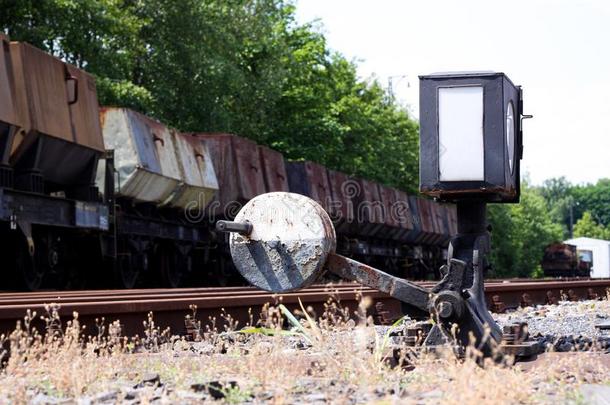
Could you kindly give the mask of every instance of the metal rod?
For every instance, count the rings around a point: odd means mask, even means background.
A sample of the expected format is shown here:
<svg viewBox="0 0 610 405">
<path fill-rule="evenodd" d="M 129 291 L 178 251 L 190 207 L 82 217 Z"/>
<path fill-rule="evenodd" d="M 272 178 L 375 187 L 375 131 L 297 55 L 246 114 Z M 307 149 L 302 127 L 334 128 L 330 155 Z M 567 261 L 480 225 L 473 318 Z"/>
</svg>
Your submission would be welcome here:
<svg viewBox="0 0 610 405">
<path fill-rule="evenodd" d="M 245 236 L 247 236 L 251 234 L 253 228 L 252 224 L 246 221 L 244 222 L 227 221 L 223 220 L 219 220 L 216 224 L 216 230 L 220 232 L 235 232 Z"/>
<path fill-rule="evenodd" d="M 457 204 L 458 234 L 483 234 L 487 232 L 486 204 L 484 202 L 460 201 Z"/>
<path fill-rule="evenodd" d="M 327 270 L 345 279 L 356 281 L 362 284 L 388 294 L 397 299 L 424 312 L 428 312 L 431 292 L 424 288 L 400 278 L 395 277 L 377 269 L 349 258 L 337 254 L 331 253 L 328 258 L 326 264 Z"/>
</svg>

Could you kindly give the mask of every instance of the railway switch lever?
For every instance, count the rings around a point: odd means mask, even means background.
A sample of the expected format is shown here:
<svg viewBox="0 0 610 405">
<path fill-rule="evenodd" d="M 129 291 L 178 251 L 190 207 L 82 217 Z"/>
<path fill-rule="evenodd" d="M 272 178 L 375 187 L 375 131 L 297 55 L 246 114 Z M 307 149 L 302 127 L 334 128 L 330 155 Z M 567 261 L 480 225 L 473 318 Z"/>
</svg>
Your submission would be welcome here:
<svg viewBox="0 0 610 405">
<path fill-rule="evenodd" d="M 456 236 L 451 242 L 448 261 L 445 266 L 443 279 L 430 290 L 401 278 L 393 276 L 375 268 L 335 253 L 336 239 L 333 224 L 324 209 L 310 198 L 294 193 L 275 192 L 257 196 L 246 204 L 237 215 L 234 222 L 223 222 L 220 228 L 230 232 L 230 249 L 233 261 L 239 272 L 253 285 L 265 290 L 278 293 L 296 290 L 309 286 L 327 271 L 386 293 L 402 302 L 412 317 L 422 319 L 434 318 L 435 322 L 424 342 L 425 347 L 447 343 L 463 348 L 473 343 L 484 356 L 495 356 L 502 339 L 502 331 L 494 321 L 486 307 L 483 286 L 483 272 L 489 237 L 483 223 L 484 208 L 461 207 L 466 211 L 462 217 L 468 220 L 459 227 L 463 233 Z M 247 223 L 249 232 L 244 232 Z"/>
</svg>

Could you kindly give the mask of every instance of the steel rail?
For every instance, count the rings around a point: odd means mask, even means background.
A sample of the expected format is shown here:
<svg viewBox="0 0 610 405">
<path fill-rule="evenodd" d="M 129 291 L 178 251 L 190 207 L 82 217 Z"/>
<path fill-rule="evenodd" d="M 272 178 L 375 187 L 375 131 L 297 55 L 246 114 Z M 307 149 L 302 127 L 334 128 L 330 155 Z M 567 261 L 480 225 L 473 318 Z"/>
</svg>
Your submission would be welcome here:
<svg viewBox="0 0 610 405">
<path fill-rule="evenodd" d="M 28 293 L 0 293 L 0 332 L 8 334 L 15 326 L 16 322 L 24 317 L 29 309 L 40 315 L 45 313 L 45 304 L 59 304 L 59 313 L 63 320 L 69 320 L 74 312 L 78 312 L 80 323 L 87 325 L 87 332 L 95 333 L 95 320 L 104 317 L 107 323 L 119 319 L 126 334 L 130 335 L 143 332 L 142 322 L 149 312 L 153 311 L 156 324 L 162 328 L 170 327 L 174 333 L 184 333 L 184 318 L 191 313 L 190 306 L 197 305 L 197 318 L 205 323 L 211 318 L 222 319 L 222 309 L 244 325 L 253 313 L 255 320 L 265 303 L 282 303 L 292 310 L 299 310 L 299 299 L 307 306 L 311 306 L 318 315 L 324 311 L 324 305 L 332 295 L 353 314 L 358 309 L 358 296 L 370 297 L 372 306 L 368 309 L 368 313 L 383 312 L 388 319 L 400 317 L 400 302 L 381 292 L 352 283 L 339 283 L 329 285 L 318 284 L 300 291 L 278 294 L 272 294 L 250 287 L 120 290 L 70 291 L 55 291 Z M 587 299 L 593 294 L 602 297 L 610 287 L 610 279 L 597 280 L 541 281 L 490 281 L 485 284 L 485 293 L 489 306 L 493 307 L 494 297 L 506 308 L 519 306 L 524 300 L 523 294 L 527 294 L 531 304 L 543 304 L 550 296 L 559 299 L 570 292 L 571 298 Z M 434 282 L 420 282 L 420 286 L 431 287 Z M 34 325 L 42 327 L 41 321 L 36 320 Z M 384 308 L 373 305 L 380 302 Z"/>
</svg>

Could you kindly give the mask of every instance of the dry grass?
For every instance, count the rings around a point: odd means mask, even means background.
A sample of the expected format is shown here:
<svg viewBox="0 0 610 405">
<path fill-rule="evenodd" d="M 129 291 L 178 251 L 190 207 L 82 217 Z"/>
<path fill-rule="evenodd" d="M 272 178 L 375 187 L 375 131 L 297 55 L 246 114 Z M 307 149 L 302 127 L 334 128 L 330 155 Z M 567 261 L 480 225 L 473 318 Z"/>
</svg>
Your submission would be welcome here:
<svg viewBox="0 0 610 405">
<path fill-rule="evenodd" d="M 554 359 L 543 366 L 524 371 L 519 366 L 509 367 L 487 363 L 481 368 L 472 359 L 458 360 L 449 353 L 419 356 L 414 362 L 415 368 L 390 367 L 384 356 L 388 353 L 387 341 L 379 335 L 365 315 L 365 301 L 356 322 L 349 320 L 349 314 L 335 302 L 330 302 L 325 313 L 316 321 L 303 317 L 294 333 L 277 325 L 285 325 L 286 312 L 277 306 L 267 307 L 262 322 L 241 332 L 228 327 L 222 330 L 215 328 L 213 322 L 201 327 L 201 340 L 194 343 L 159 330 L 150 316 L 147 322 L 147 333 L 141 340 L 121 337 L 118 325 L 100 326 L 99 336 L 83 337 L 76 313 L 71 322 L 62 328 L 58 323 L 56 308 L 50 306 L 46 315 L 48 332 L 44 338 L 29 327 L 30 315 L 10 336 L 4 337 L 4 347 L 8 350 L 0 376 L 0 402 L 26 403 L 40 393 L 56 398 L 76 399 L 85 396 L 92 398 L 100 393 L 116 391 L 119 402 L 131 389 L 143 404 L 157 398 L 170 401 L 195 401 L 192 384 L 235 381 L 236 387 L 224 389 L 224 402 L 237 403 L 252 399 L 276 403 L 309 402 L 322 398 L 335 403 L 434 403 L 461 404 L 487 400 L 497 403 L 554 403 L 579 400 L 578 388 L 581 383 L 610 383 L 610 371 L 593 354 L 587 353 Z M 133 390 L 147 373 L 158 373 L 163 387 L 149 386 Z"/>
</svg>

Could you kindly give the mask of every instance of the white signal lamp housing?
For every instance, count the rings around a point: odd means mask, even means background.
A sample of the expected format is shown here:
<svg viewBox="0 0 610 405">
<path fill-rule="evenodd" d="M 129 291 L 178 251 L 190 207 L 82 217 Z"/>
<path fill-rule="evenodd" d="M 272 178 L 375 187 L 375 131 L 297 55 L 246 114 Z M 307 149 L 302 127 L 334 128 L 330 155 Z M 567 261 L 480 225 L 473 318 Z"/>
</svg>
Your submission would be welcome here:
<svg viewBox="0 0 610 405">
<path fill-rule="evenodd" d="M 420 192 L 441 200 L 452 201 L 467 199 L 476 199 L 488 202 L 518 202 L 520 193 L 520 161 L 523 153 L 521 119 L 528 117 L 522 115 L 522 91 L 520 86 L 515 86 L 505 74 L 493 72 L 459 72 L 455 73 L 437 73 L 420 77 Z"/>
</svg>

